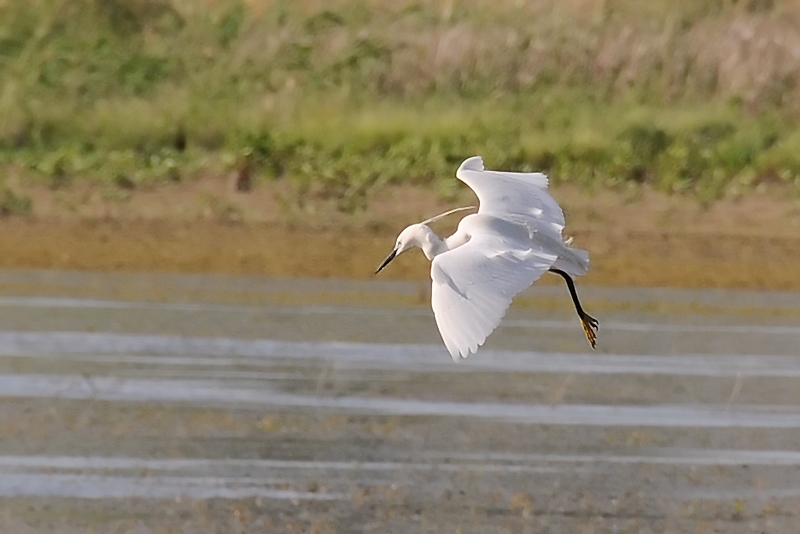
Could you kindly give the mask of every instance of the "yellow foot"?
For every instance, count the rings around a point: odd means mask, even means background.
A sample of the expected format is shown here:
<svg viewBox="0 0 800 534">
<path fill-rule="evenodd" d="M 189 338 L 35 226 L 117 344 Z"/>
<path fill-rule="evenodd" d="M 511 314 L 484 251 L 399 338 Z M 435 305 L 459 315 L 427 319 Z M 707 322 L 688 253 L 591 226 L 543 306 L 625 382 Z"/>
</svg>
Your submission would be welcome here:
<svg viewBox="0 0 800 534">
<path fill-rule="evenodd" d="M 580 320 L 586 336 L 588 341 L 593 349 L 597 348 L 596 347 L 597 332 L 599 325 L 598 321 L 594 318 L 589 315 L 584 313 Z"/>
</svg>

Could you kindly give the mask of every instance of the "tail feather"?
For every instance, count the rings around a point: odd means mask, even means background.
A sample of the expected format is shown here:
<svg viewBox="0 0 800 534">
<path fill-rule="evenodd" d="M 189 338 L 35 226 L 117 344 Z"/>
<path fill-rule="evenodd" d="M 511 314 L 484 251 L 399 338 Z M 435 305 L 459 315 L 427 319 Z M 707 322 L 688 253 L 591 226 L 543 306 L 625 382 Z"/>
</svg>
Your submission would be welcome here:
<svg viewBox="0 0 800 534">
<path fill-rule="evenodd" d="M 588 251 L 567 246 L 559 255 L 558 259 L 554 262 L 553 267 L 564 271 L 573 276 L 584 276 L 588 271 L 590 264 Z"/>
</svg>

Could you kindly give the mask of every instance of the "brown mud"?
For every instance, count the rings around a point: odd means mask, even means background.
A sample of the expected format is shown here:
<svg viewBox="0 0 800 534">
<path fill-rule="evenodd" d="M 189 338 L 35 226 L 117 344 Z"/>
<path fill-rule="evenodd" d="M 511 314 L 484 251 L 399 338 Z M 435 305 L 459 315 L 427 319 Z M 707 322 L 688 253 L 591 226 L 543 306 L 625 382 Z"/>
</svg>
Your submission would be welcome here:
<svg viewBox="0 0 800 534">
<path fill-rule="evenodd" d="M 34 209 L 30 215 L 0 218 L 0 268 L 34 268 L 125 271 L 204 272 L 290 277 L 367 279 L 388 251 L 396 234 L 406 225 L 452 207 L 476 202 L 469 191 L 463 191 L 452 201 L 441 201 L 431 191 L 409 187 L 388 189 L 370 199 L 365 208 L 351 214 L 339 211 L 336 202 L 311 193 L 301 195 L 282 182 L 261 185 L 248 193 L 236 193 L 225 180 L 200 180 L 190 183 L 160 186 L 119 195 L 100 186 L 78 185 L 65 190 L 25 188 L 24 193 L 32 197 Z M 800 290 L 800 269 L 796 268 L 800 247 L 800 200 L 779 191 L 755 192 L 737 199 L 722 199 L 707 207 L 688 197 L 663 195 L 645 189 L 587 192 L 568 187 L 556 187 L 551 191 L 565 209 L 567 221 L 566 235 L 575 237 L 575 246 L 588 249 L 594 266 L 582 283 L 601 286 L 645 286 L 733 288 Z M 428 267 L 420 255 L 408 254 L 380 275 L 386 279 L 425 279 Z M 438 223 L 437 230 L 447 234 L 459 220 L 456 215 L 449 221 Z"/>
</svg>

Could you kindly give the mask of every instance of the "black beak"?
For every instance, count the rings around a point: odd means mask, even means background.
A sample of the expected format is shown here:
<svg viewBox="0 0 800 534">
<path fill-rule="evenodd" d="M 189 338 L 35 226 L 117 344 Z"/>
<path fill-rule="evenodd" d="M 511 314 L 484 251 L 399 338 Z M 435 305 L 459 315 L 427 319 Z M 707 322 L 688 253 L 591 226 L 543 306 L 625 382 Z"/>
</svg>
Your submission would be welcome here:
<svg viewBox="0 0 800 534">
<path fill-rule="evenodd" d="M 395 249 L 388 255 L 378 268 L 375 273 L 376 274 L 377 274 L 382 270 L 396 257 L 397 253 L 397 249 Z"/>
</svg>

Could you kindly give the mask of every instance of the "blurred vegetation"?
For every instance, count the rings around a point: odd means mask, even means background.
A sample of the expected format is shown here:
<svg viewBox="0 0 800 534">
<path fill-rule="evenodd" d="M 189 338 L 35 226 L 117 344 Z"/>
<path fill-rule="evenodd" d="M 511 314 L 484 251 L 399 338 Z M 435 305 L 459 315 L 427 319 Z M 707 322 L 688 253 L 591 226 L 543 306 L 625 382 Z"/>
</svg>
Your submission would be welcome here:
<svg viewBox="0 0 800 534">
<path fill-rule="evenodd" d="M 588 187 L 643 183 L 665 191 L 690 193 L 705 199 L 745 192 L 761 183 L 783 183 L 800 192 L 800 2 L 765 0 L 667 0 L 659 3 L 634 0 L 249 0 L 0 0 L 0 183 L 11 175 L 61 188 L 72 180 L 96 180 L 127 191 L 146 185 L 247 168 L 257 180 L 286 179 L 296 185 L 298 193 L 337 199 L 343 209 L 358 209 L 375 189 L 394 183 L 426 184 L 445 196 L 459 188 L 453 176 L 456 165 L 468 155 L 482 154 L 491 168 L 548 171 L 555 182 L 572 182 Z M 2 210 L 25 210 L 24 202 L 5 192 Z"/>
<path fill-rule="evenodd" d="M 19 195 L 8 189 L 4 189 L 0 194 L 0 216 L 19 215 L 24 215 L 29 214 L 32 208 L 32 200 L 29 196 L 23 195 Z"/>
</svg>

